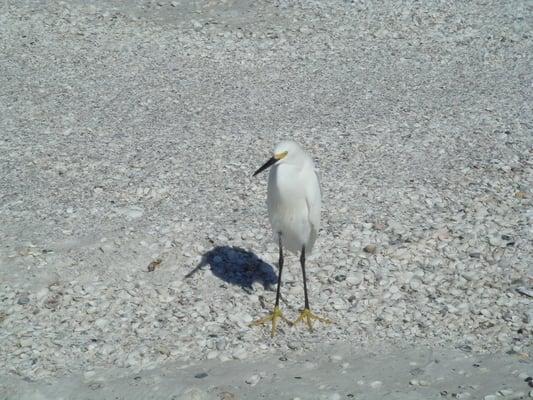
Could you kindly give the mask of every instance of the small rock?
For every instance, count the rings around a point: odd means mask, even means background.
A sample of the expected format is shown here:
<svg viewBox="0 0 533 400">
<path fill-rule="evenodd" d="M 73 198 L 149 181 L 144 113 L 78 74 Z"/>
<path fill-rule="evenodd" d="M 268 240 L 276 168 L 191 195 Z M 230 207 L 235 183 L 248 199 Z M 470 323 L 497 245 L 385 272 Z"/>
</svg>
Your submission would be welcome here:
<svg viewBox="0 0 533 400">
<path fill-rule="evenodd" d="M 162 261 L 161 259 L 157 259 L 151 262 L 150 263 L 147 268 L 148 272 L 152 272 L 157 268 L 159 267 Z"/>
<path fill-rule="evenodd" d="M 103 384 L 100 382 L 93 382 L 88 385 L 91 390 L 97 390 L 103 387 Z"/>
<path fill-rule="evenodd" d="M 505 243 L 504 242 L 499 235 L 489 235 L 488 240 L 489 244 L 496 247 L 505 247 Z"/>
<path fill-rule="evenodd" d="M 370 383 L 370 387 L 375 388 L 373 389 L 380 388 L 382 386 L 382 382 L 378 380 L 374 381 Z"/>
<path fill-rule="evenodd" d="M 233 358 L 241 360 L 247 358 L 247 354 L 246 350 L 242 348 L 237 348 L 232 354 L 232 356 Z"/>
<path fill-rule="evenodd" d="M 225 349 L 227 344 L 225 338 L 219 338 L 216 342 L 216 346 L 217 350 L 221 351 Z"/>
<path fill-rule="evenodd" d="M 19 297 L 17 301 L 17 304 L 22 305 L 27 305 L 30 301 L 29 297 L 25 295 L 20 297 Z"/>
<path fill-rule="evenodd" d="M 219 399 L 222 400 L 237 400 L 237 398 L 235 394 L 231 392 L 224 391 L 219 394 Z"/>
<path fill-rule="evenodd" d="M 513 390 L 509 389 L 501 389 L 503 390 L 499 390 L 498 393 L 503 396 L 509 396 L 513 394 Z"/>
<path fill-rule="evenodd" d="M 468 392 L 460 392 L 462 393 L 457 393 L 455 397 L 457 398 L 455 399 L 464 400 L 469 399 L 471 398 L 471 394 Z"/>
<path fill-rule="evenodd" d="M 516 291 L 521 294 L 528 297 L 533 298 L 533 289 L 529 289 L 525 287 L 519 287 L 515 289 L 517 290 Z"/>
<path fill-rule="evenodd" d="M 342 361 L 343 357 L 342 355 L 336 354 L 335 355 L 331 355 L 330 357 L 330 361 L 338 363 L 338 362 Z"/>
<path fill-rule="evenodd" d="M 377 246 L 373 244 L 369 244 L 363 248 L 364 252 L 371 254 L 375 254 L 377 250 Z"/>
<path fill-rule="evenodd" d="M 421 288 L 422 284 L 422 282 L 417 278 L 415 278 L 410 281 L 409 285 L 412 290 L 417 291 Z"/>
<path fill-rule="evenodd" d="M 483 400 L 497 400 L 498 396 L 494 395 L 490 394 L 492 395 L 488 395 L 484 396 Z"/>
<path fill-rule="evenodd" d="M 342 274 L 340 274 L 335 276 L 335 280 L 338 282 L 342 282 L 346 280 L 346 275 Z"/>
<path fill-rule="evenodd" d="M 193 20 L 192 19 L 191 24 L 194 29 L 194 30 L 199 31 L 203 28 L 203 23 L 202 25 L 199 21 Z"/>
<path fill-rule="evenodd" d="M 245 382 L 250 385 L 253 386 L 255 386 L 260 380 L 261 379 L 259 375 L 252 375 L 252 376 L 246 379 Z"/>
<path fill-rule="evenodd" d="M 104 318 L 98 318 L 94 323 L 94 325 L 101 329 L 105 327 L 108 323 L 108 322 L 109 321 Z"/>
<path fill-rule="evenodd" d="M 296 341 L 289 341 L 287 344 L 288 348 L 292 350 L 298 350 L 300 348 L 300 344 Z"/>
<path fill-rule="evenodd" d="M 349 274 L 346 278 L 346 282 L 352 285 L 359 285 L 363 280 L 364 276 L 363 274 L 359 272 L 354 272 L 356 273 Z"/>
<path fill-rule="evenodd" d="M 96 374 L 94 370 L 93 372 L 92 370 L 90 371 L 86 371 L 84 374 L 84 379 L 88 381 L 88 380 L 92 379 L 95 375 Z"/>
</svg>

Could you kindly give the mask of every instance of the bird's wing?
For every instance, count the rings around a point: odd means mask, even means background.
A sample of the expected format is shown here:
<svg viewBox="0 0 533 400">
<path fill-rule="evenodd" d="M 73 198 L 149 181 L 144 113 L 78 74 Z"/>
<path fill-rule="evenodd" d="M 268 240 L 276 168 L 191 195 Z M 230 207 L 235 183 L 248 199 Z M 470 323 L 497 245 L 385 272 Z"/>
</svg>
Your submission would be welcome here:
<svg viewBox="0 0 533 400">
<path fill-rule="evenodd" d="M 311 224 L 312 232 L 311 231 L 312 239 L 312 243 L 316 238 L 320 225 L 321 199 L 321 196 L 319 183 L 315 172 L 313 170 L 312 177 L 312 184 L 306 185 L 306 201 L 308 212 L 308 217 Z"/>
</svg>

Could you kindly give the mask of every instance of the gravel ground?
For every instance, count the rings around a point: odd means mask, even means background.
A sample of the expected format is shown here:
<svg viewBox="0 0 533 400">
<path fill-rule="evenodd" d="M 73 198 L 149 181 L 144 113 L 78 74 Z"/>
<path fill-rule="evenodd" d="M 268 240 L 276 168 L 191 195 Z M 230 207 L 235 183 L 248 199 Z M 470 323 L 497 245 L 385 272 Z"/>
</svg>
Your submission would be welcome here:
<svg viewBox="0 0 533 400">
<path fill-rule="evenodd" d="M 375 351 L 355 351 L 347 345 L 325 345 L 314 353 L 282 352 L 274 357 L 261 357 L 254 359 L 221 363 L 215 360 L 189 364 L 166 363 L 164 367 L 127 374 L 118 369 L 92 370 L 59 379 L 53 384 L 29 382 L 17 377 L 10 377 L 9 381 L 0 379 L 0 384 L 5 388 L 6 398 L 25 400 L 59 399 L 130 400 L 165 399 L 179 400 L 294 399 L 338 400 L 343 399 L 386 400 L 419 400 L 468 399 L 505 400 L 529 398 L 533 397 L 533 383 L 525 364 L 518 364 L 512 355 L 471 355 L 456 350 L 436 351 L 429 349 L 390 350 L 385 353 L 382 348 Z"/>
<path fill-rule="evenodd" d="M 421 2 L 319 1 L 91 1 L 51 2 L 6 0 L 0 8 L 0 170 L 0 371 L 25 381 L 56 382 L 60 377 L 114 367 L 133 374 L 175 363 L 218 363 L 235 359 L 244 362 L 286 354 L 326 354 L 324 343 L 346 345 L 354 349 L 436 348 L 473 355 L 506 353 L 517 364 L 512 376 L 518 376 L 532 355 L 533 307 L 533 220 L 532 47 L 533 5 L 523 1 Z M 332 325 L 317 325 L 314 332 L 282 325 L 273 340 L 267 328 L 248 328 L 248 323 L 273 309 L 277 252 L 266 218 L 266 178 L 250 176 L 269 156 L 275 143 L 287 137 L 300 142 L 317 160 L 324 198 L 323 225 L 308 267 L 311 309 L 335 321 Z M 292 319 L 304 302 L 298 258 L 292 256 L 284 273 L 282 309 Z"/>
</svg>

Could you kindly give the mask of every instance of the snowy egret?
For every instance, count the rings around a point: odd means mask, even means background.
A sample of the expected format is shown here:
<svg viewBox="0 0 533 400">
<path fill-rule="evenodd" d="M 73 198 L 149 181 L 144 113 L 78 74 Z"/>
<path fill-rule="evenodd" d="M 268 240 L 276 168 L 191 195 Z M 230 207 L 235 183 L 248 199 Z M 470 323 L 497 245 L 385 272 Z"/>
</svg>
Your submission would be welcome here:
<svg viewBox="0 0 533 400">
<path fill-rule="evenodd" d="M 306 254 L 310 254 L 318 233 L 320 221 L 321 197 L 319 184 L 312 159 L 297 143 L 290 141 L 284 141 L 276 146 L 272 157 L 252 175 L 255 176 L 271 166 L 268 183 L 267 202 L 269 218 L 276 239 L 279 245 L 279 269 L 275 304 L 273 312 L 265 317 L 252 323 L 252 325 L 261 325 L 267 322 L 272 321 L 272 337 L 276 332 L 277 320 L 281 319 L 292 325 L 304 320 L 312 332 L 312 320 L 317 320 L 323 322 L 331 322 L 312 313 L 309 305 L 305 266 Z M 295 254 L 300 253 L 300 262 L 302 270 L 305 301 L 304 307 L 296 321 L 292 323 L 284 317 L 279 307 L 281 278 L 284 261 L 283 247 Z"/>
</svg>

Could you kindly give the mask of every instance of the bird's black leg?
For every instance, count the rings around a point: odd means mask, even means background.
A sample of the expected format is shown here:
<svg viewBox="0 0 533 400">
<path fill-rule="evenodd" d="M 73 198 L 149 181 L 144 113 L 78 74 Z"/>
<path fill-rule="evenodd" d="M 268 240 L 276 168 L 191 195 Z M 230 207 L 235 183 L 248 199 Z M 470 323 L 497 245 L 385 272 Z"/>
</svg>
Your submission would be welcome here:
<svg viewBox="0 0 533 400">
<path fill-rule="evenodd" d="M 305 304 L 304 308 L 309 310 L 309 304 L 307 286 L 306 280 L 305 261 L 305 245 L 302 247 L 300 259 L 303 277 L 304 292 L 305 300 Z"/>
<path fill-rule="evenodd" d="M 278 233 L 279 241 L 279 264 L 278 262 L 279 267 L 278 276 L 277 289 L 275 305 L 276 308 L 279 307 L 280 292 L 281 280 L 283 266 L 284 262 L 283 251 L 282 245 L 281 232 Z"/>
<path fill-rule="evenodd" d="M 327 319 L 320 317 L 311 313 L 309 303 L 307 285 L 305 266 L 305 246 L 302 246 L 300 260 L 302 271 L 304 287 L 304 291 L 305 301 L 304 309 L 300 313 L 300 315 L 293 324 L 296 324 L 301 321 L 306 322 L 308 326 L 310 331 L 312 331 L 312 325 L 311 321 L 316 320 L 327 323 L 332 322 Z"/>
</svg>

